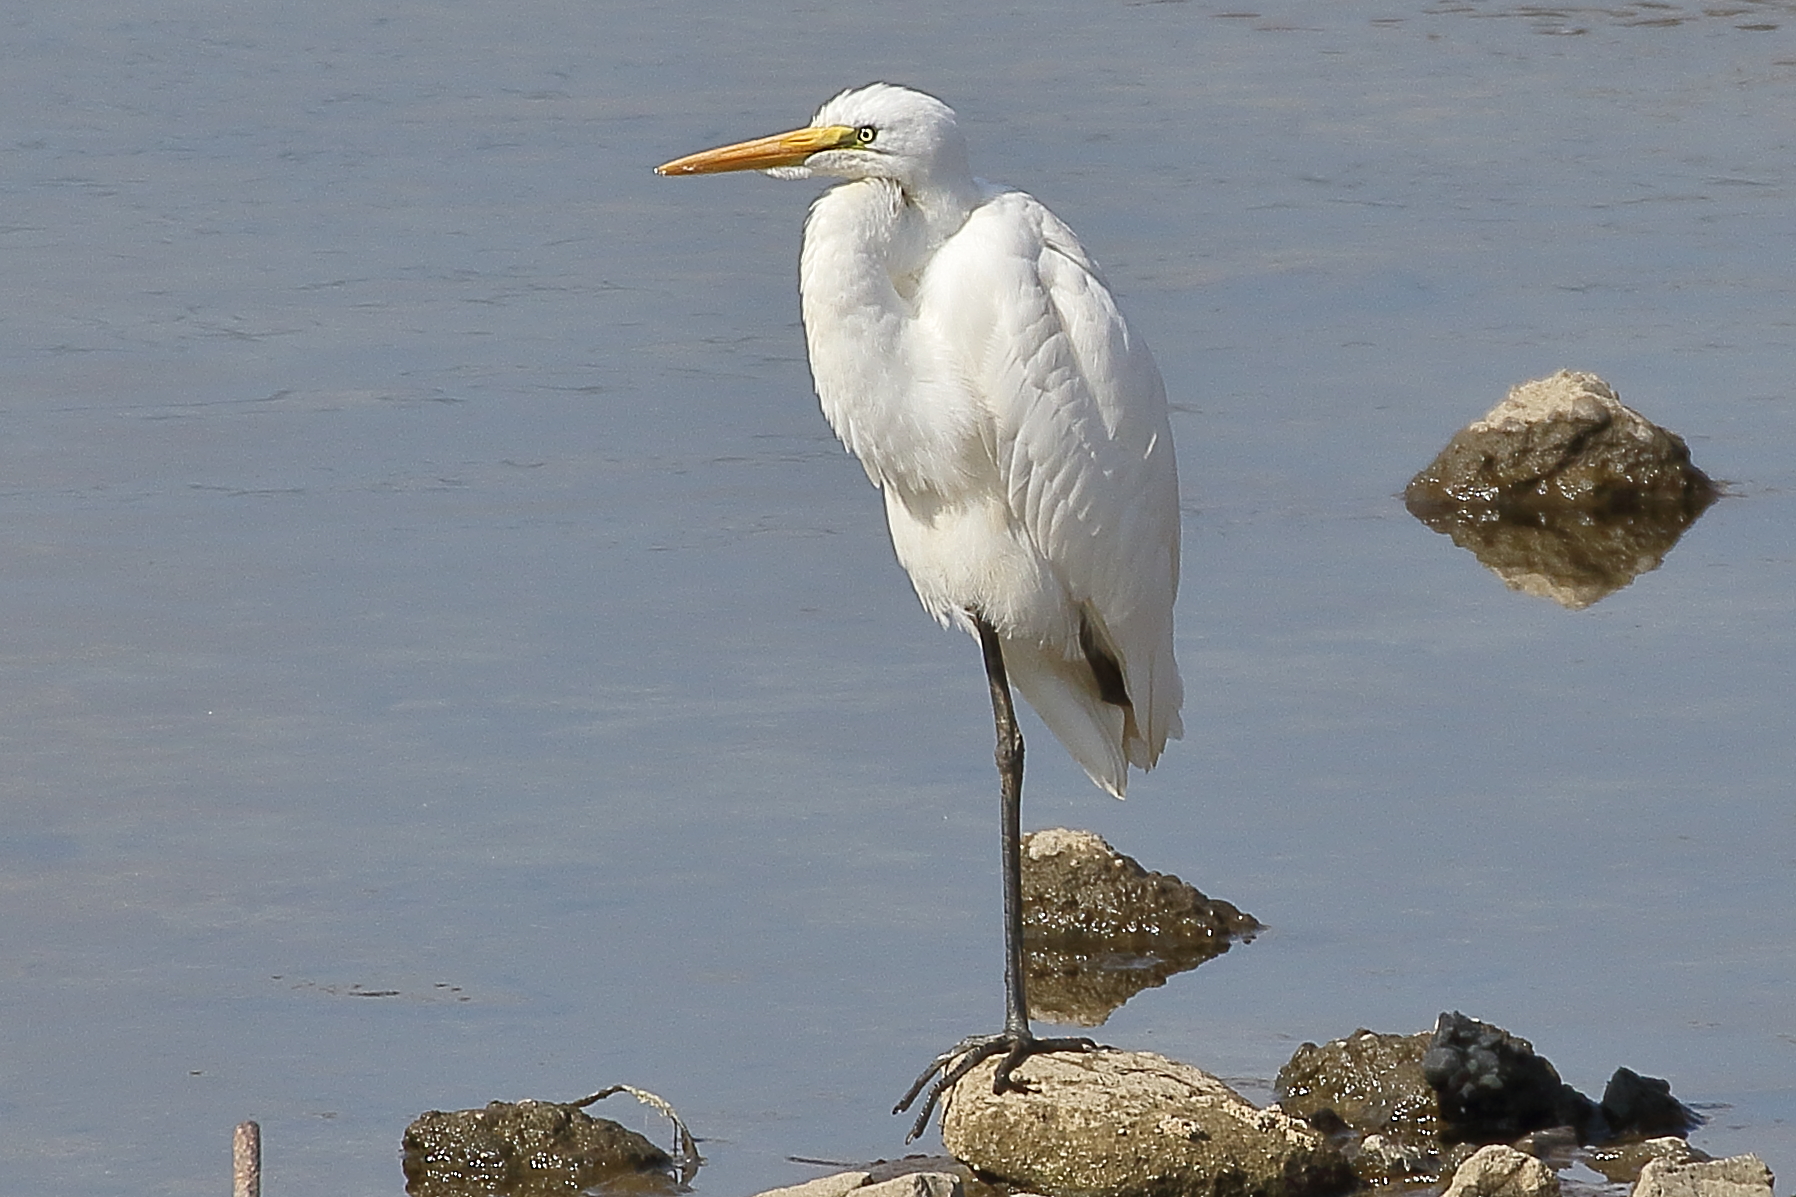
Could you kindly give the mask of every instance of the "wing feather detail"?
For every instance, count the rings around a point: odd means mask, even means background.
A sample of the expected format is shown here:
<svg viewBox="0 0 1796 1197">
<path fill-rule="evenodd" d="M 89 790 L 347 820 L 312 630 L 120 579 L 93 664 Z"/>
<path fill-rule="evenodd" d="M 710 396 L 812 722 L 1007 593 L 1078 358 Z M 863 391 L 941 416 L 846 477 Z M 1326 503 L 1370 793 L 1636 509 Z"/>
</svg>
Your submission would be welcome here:
<svg viewBox="0 0 1796 1197">
<path fill-rule="evenodd" d="M 1072 231 L 1030 195 L 1003 191 L 976 209 L 962 229 L 941 248 L 922 282 L 920 304 L 965 370 L 964 382 L 984 406 L 992 455 L 1015 522 L 1064 588 L 1072 609 L 1090 625 L 1093 638 L 1113 651 L 1131 701 L 1118 747 L 1130 763 L 1146 768 L 1157 759 L 1167 739 L 1181 736 L 1182 684 L 1173 655 L 1171 610 L 1179 573 L 1178 482 L 1163 381 L 1145 345 L 1132 336 L 1101 276 Z M 1080 661 L 1080 626 L 1069 629 L 998 629 L 1009 638 L 1032 637 L 1039 649 Z M 1115 768 L 1080 757 L 1097 781 L 1120 794 Z M 1018 685 L 1040 712 L 1043 708 L 1021 678 Z M 1067 730 L 1054 731 L 1072 747 Z"/>
</svg>

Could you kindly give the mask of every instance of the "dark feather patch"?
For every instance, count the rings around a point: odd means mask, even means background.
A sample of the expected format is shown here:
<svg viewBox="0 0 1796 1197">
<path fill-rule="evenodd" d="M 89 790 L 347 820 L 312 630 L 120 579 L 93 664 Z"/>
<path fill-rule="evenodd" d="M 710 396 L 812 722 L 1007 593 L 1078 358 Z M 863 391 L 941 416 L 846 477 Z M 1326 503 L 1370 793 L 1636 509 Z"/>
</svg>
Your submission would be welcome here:
<svg viewBox="0 0 1796 1197">
<path fill-rule="evenodd" d="M 1080 628 L 1080 645 L 1094 676 L 1102 701 L 1122 708 L 1132 708 L 1132 702 L 1126 688 L 1119 664 L 1113 655 L 1100 645 L 1088 619 L 1082 616 Z"/>
</svg>

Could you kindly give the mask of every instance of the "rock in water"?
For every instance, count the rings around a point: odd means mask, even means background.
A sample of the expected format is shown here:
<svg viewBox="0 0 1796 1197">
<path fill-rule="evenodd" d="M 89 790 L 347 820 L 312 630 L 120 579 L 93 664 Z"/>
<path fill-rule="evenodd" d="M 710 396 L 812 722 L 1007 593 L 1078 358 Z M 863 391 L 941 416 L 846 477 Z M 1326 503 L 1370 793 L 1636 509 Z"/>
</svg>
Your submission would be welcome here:
<svg viewBox="0 0 1796 1197">
<path fill-rule="evenodd" d="M 1720 1160 L 1679 1164 L 1663 1159 L 1656 1159 L 1645 1165 L 1631 1197 L 1773 1197 L 1774 1175 L 1758 1156 L 1748 1154 Z"/>
<path fill-rule="evenodd" d="M 951 1174 L 935 1172 L 915 1172 L 904 1174 L 882 1182 L 870 1184 L 857 1192 L 865 1197 L 963 1197 L 964 1188 L 960 1178 Z"/>
<path fill-rule="evenodd" d="M 1442 1171 L 1442 1124 L 1439 1097 L 1423 1077 L 1422 1062 L 1432 1040 L 1431 1032 L 1408 1035 L 1379 1034 L 1362 1028 L 1350 1036 L 1324 1044 L 1303 1043 L 1279 1072 L 1275 1083 L 1279 1108 L 1323 1128 L 1344 1128 L 1365 1136 L 1353 1158 L 1356 1170 L 1367 1185 L 1380 1186 Z"/>
<path fill-rule="evenodd" d="M 1161 942 L 1194 944 L 1213 953 L 1225 950 L 1232 939 L 1251 937 L 1262 925 L 1228 902 L 1209 898 L 1174 875 L 1151 872 L 1091 831 L 1056 828 L 1027 833 L 1022 839 L 1025 930 L 1044 936 L 1073 935 L 1119 939 L 1142 935 Z"/>
<path fill-rule="evenodd" d="M 483 1109 L 424 1113 L 407 1128 L 403 1138 L 403 1165 L 410 1197 L 456 1197 L 471 1192 L 501 1192 L 516 1197 L 577 1193 L 599 1183 L 628 1175 L 638 1181 L 638 1192 L 676 1193 L 676 1184 L 667 1172 L 673 1161 L 644 1137 L 608 1119 L 594 1119 L 577 1106 L 527 1100 L 514 1103 L 494 1101 Z"/>
<path fill-rule="evenodd" d="M 1643 1076 L 1623 1066 L 1617 1069 L 1606 1086 L 1600 1106 L 1611 1133 L 1615 1135 L 1682 1136 L 1700 1124 L 1702 1118 L 1671 1095 L 1669 1082 L 1663 1079 Z"/>
<path fill-rule="evenodd" d="M 1710 1156 L 1690 1146 L 1686 1140 L 1675 1136 L 1662 1136 L 1639 1141 L 1624 1141 L 1592 1148 L 1583 1155 L 1583 1162 L 1612 1183 L 1631 1185 L 1638 1181 L 1647 1163 L 1658 1160 L 1677 1165 L 1710 1160 Z"/>
<path fill-rule="evenodd" d="M 1259 923 L 1226 901 L 1212 899 L 1175 876 L 1149 871 L 1090 831 L 1047 829 L 1023 837 L 1022 886 L 1027 993 L 1032 1018 L 1084 1026 L 1100 1026 L 1115 1009 L 1142 989 L 1163 984 L 1167 978 L 1227 951 L 1234 941 L 1251 939 Z"/>
<path fill-rule="evenodd" d="M 1357 1180 L 1341 1154 L 1315 1129 L 1282 1111 L 1258 1109 L 1212 1075 L 1154 1054 L 1103 1050 L 1085 1054 L 1059 1053 L 1031 1057 L 1013 1074 L 1032 1091 L 992 1094 L 996 1058 L 974 1069 L 943 1097 L 942 1136 L 950 1152 L 971 1167 L 1029 1190 L 1064 1197 L 1319 1197 L 1351 1190 Z"/>
<path fill-rule="evenodd" d="M 1686 442 L 1622 404 L 1613 389 L 1595 374 L 1561 371 L 1556 375 L 1517 386 L 1496 408 L 1455 434 L 1437 458 L 1409 482 L 1404 498 L 1413 512 L 1480 506 L 1505 513 L 1577 510 L 1607 515 L 1658 507 L 1699 511 L 1718 495 L 1714 483 L 1692 464 Z"/>
<path fill-rule="evenodd" d="M 1580 1141 L 1588 1141 L 1600 1115 L 1595 1104 L 1562 1081 L 1551 1063 L 1536 1054 L 1530 1042 L 1456 1012 L 1442 1014 L 1422 1063 L 1423 1075 L 1438 1095 L 1447 1137 L 1464 1141 L 1503 1142 L 1535 1129 L 1569 1125 L 1579 1131 Z"/>
<path fill-rule="evenodd" d="M 1442 1197 L 1557 1197 L 1562 1190 L 1556 1174 L 1540 1160 L 1506 1145 L 1494 1144 L 1481 1148 L 1459 1165 Z"/>
<path fill-rule="evenodd" d="M 1708 1158 L 1677 1137 L 1639 1138 L 1698 1125 L 1702 1117 L 1671 1096 L 1669 1083 L 1621 1068 L 1613 1075 L 1600 1106 L 1561 1081 L 1556 1070 L 1523 1039 L 1459 1013 L 1443 1013 L 1432 1033 L 1389 1035 L 1364 1030 L 1322 1045 L 1303 1043 L 1277 1076 L 1278 1107 L 1331 1135 L 1367 1187 L 1412 1186 L 1464 1168 L 1485 1144 L 1507 1144 L 1554 1167 L 1565 1167 L 1574 1156 L 1616 1184 L 1634 1182 L 1649 1159 L 1678 1165 Z M 1475 1171 L 1456 1173 L 1479 1195 L 1496 1186 L 1509 1195 L 1510 1182 L 1491 1173 L 1493 1156 L 1487 1156 Z M 1531 1187 L 1535 1181 L 1517 1174 L 1513 1182 Z M 1579 1144 L 1599 1144 L 1579 1153 Z"/>
<path fill-rule="evenodd" d="M 824 1176 L 796 1185 L 767 1190 L 756 1197 L 842 1197 L 867 1185 L 871 1174 L 865 1171 L 849 1171 Z"/>
<path fill-rule="evenodd" d="M 1719 489 L 1691 463 L 1685 442 L 1621 404 L 1612 389 L 1595 375 L 1565 372 L 1517 387 L 1487 415 L 1458 432 L 1434 461 L 1411 480 L 1404 494 L 1407 507 L 1419 520 L 1470 551 L 1512 589 L 1553 600 L 1571 609 L 1586 608 L 1658 566 L 1691 523 L 1719 496 Z"/>
</svg>

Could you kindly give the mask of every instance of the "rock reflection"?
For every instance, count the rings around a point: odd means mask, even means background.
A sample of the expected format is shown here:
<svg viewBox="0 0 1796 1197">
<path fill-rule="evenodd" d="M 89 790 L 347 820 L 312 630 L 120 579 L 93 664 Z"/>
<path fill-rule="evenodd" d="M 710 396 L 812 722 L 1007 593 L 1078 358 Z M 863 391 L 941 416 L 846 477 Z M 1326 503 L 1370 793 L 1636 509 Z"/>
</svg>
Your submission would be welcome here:
<svg viewBox="0 0 1796 1197">
<path fill-rule="evenodd" d="M 1056 943 L 1045 943 L 1033 936 L 1025 936 L 1028 1005 L 1031 1018 L 1066 1025 L 1091 1027 L 1103 1024 L 1111 1014 L 1143 989 L 1159 987 L 1175 974 L 1189 970 L 1228 950 L 1229 941 L 1208 947 L 1154 943 L 1077 943 L 1078 936 Z"/>
<path fill-rule="evenodd" d="M 1410 510 L 1418 519 L 1471 553 L 1509 587 L 1526 594 L 1550 599 L 1570 609 L 1584 609 L 1631 583 L 1638 575 L 1658 568 L 1669 551 L 1708 504 L 1699 508 L 1604 515 L 1580 512 L 1516 514 L 1489 509 Z"/>
<path fill-rule="evenodd" d="M 1261 924 L 1228 902 L 1209 898 L 1175 876 L 1149 871 L 1090 832 L 1054 828 L 1025 836 L 1023 851 L 1023 896 L 1026 985 L 1031 1017 L 1063 1024 L 1098 1026 L 1131 997 L 1228 950 L 1234 941 L 1251 939 Z"/>
</svg>

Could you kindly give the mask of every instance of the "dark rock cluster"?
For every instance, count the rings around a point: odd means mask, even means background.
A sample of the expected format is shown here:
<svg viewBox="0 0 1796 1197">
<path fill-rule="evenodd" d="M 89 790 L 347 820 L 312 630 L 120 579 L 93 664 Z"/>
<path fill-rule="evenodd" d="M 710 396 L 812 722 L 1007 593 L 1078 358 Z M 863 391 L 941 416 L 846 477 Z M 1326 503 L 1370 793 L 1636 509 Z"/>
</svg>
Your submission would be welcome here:
<svg viewBox="0 0 1796 1197">
<path fill-rule="evenodd" d="M 1428 1179 L 1449 1172 L 1482 1145 L 1528 1141 L 1523 1146 L 1541 1148 L 1558 1138 L 1569 1146 L 1638 1142 L 1653 1136 L 1683 1136 L 1701 1119 L 1671 1095 L 1668 1082 L 1618 1068 L 1598 1103 L 1563 1082 L 1555 1068 L 1527 1040 L 1456 1012 L 1441 1014 L 1433 1032 L 1392 1036 L 1364 1030 L 1325 1045 L 1304 1044 L 1277 1077 L 1280 1107 L 1339 1137 L 1362 1179 L 1370 1183 Z"/>
</svg>

